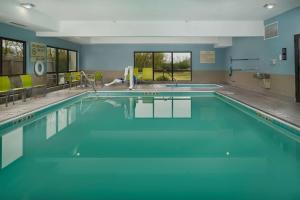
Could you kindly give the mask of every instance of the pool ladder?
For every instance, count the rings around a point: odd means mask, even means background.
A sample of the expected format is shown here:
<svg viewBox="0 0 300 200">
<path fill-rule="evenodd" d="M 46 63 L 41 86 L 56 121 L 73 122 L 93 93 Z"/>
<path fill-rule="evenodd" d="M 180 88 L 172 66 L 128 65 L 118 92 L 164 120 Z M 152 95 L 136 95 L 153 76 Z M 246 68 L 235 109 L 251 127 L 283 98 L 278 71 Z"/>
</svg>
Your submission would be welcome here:
<svg viewBox="0 0 300 200">
<path fill-rule="evenodd" d="M 173 77 L 171 73 L 168 73 L 170 77 L 171 75 L 173 83 L 175 80 L 175 86 L 177 87 L 178 86 L 178 82 L 176 78 L 174 76 Z"/>
<path fill-rule="evenodd" d="M 175 86 L 177 87 L 178 86 L 178 82 L 176 78 L 174 77 L 173 76 L 173 81 L 175 81 Z"/>
<path fill-rule="evenodd" d="M 84 71 L 79 72 L 81 73 L 81 86 L 82 84 L 82 77 L 84 77 L 87 82 L 91 85 L 95 93 L 97 91 L 95 87 L 95 83 L 96 84 L 94 79 L 94 81 L 90 81 L 92 80 L 86 75 Z"/>
</svg>

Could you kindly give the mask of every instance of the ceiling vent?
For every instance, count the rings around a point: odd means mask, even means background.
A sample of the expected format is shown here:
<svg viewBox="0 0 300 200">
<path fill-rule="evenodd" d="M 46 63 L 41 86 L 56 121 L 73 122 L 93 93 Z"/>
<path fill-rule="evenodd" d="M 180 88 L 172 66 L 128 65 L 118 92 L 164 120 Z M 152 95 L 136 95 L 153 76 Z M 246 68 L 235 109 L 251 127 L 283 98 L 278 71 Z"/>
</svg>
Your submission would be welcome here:
<svg viewBox="0 0 300 200">
<path fill-rule="evenodd" d="M 276 22 L 269 24 L 265 25 L 265 39 L 271 39 L 279 36 L 278 26 L 278 22 Z"/>
<path fill-rule="evenodd" d="M 25 27 L 27 26 L 19 23 L 13 22 L 9 22 L 10 24 L 21 27 Z"/>
</svg>

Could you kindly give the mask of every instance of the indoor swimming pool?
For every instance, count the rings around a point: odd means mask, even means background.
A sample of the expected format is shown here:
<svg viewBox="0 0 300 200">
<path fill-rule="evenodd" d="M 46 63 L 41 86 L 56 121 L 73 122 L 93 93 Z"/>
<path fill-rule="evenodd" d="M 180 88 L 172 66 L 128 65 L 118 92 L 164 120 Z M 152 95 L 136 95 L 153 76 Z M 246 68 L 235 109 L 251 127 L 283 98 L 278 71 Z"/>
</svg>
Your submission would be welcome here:
<svg viewBox="0 0 300 200">
<path fill-rule="evenodd" d="M 110 199 L 150 200 L 157 199 L 215 199 L 262 200 L 260 199 L 285 200 L 300 199 L 300 158 L 299 129 L 284 123 L 222 95 L 212 92 L 101 92 L 97 93 L 86 93 L 37 111 L 0 124 L 0 199 L 23 199 L 38 200 L 69 199 L 76 200 L 101 199 L 105 200 Z"/>
</svg>

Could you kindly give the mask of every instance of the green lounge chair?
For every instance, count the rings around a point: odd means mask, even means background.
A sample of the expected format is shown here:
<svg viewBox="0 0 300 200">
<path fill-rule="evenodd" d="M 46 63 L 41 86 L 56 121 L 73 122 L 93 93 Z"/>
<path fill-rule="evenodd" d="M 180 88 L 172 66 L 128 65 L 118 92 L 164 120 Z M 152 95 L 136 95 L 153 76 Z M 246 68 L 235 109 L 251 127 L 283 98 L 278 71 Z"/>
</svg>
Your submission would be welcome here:
<svg viewBox="0 0 300 200">
<path fill-rule="evenodd" d="M 153 78 L 153 72 L 152 68 L 143 68 L 142 74 L 142 78 L 144 81 L 148 81 L 151 80 L 152 82 Z"/>
<path fill-rule="evenodd" d="M 10 95 L 14 96 L 13 97 L 13 105 L 15 102 L 15 94 L 22 94 L 23 102 L 25 99 L 24 88 L 12 88 L 9 77 L 7 76 L 0 76 L 0 94 L 1 96 L 5 96 L 6 102 L 6 108 L 8 105 L 8 100 Z"/>
<path fill-rule="evenodd" d="M 77 80 L 78 78 L 77 79 L 75 75 L 77 74 L 75 74 L 70 72 L 66 72 L 68 73 L 65 73 L 65 81 L 68 82 L 70 90 L 73 84 L 75 87 L 80 81 L 80 77 L 79 80 Z M 78 75 L 80 76 L 80 74 Z"/>
<path fill-rule="evenodd" d="M 134 68 L 134 75 L 137 77 L 139 74 L 138 68 Z"/>
<path fill-rule="evenodd" d="M 7 82 L 6 78 L 5 78 L 2 76 L 0 76 L 0 96 L 1 98 L 5 97 L 6 101 L 6 108 L 8 104 L 9 91 L 10 89 L 10 83 Z"/>
<path fill-rule="evenodd" d="M 134 76 L 135 76 L 137 81 L 141 80 L 142 79 L 142 75 L 139 73 L 139 69 L 138 68 L 134 68 Z"/>
<path fill-rule="evenodd" d="M 103 75 L 102 72 L 98 71 L 96 72 L 95 73 L 95 81 L 98 82 L 96 81 L 101 81 L 102 83 L 103 79 Z"/>
<path fill-rule="evenodd" d="M 80 82 L 81 80 L 81 76 L 80 72 L 72 72 L 71 74 L 74 80 Z"/>
<path fill-rule="evenodd" d="M 32 91 L 33 88 L 38 88 L 45 87 L 47 86 L 43 84 L 39 85 L 34 85 L 34 87 L 32 83 L 32 79 L 31 75 L 22 75 L 20 76 L 23 88 L 27 91 L 33 92 Z M 46 88 L 44 91 L 44 97 L 46 94 Z M 26 102 L 26 97 L 25 100 Z"/>
</svg>

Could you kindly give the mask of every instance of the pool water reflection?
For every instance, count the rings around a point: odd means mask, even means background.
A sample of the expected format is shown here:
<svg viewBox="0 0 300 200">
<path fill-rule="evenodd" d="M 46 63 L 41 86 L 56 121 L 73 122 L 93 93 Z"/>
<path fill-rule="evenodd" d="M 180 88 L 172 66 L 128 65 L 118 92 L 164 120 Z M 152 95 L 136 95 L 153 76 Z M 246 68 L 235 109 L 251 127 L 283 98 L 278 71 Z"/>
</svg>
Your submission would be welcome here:
<svg viewBox="0 0 300 200">
<path fill-rule="evenodd" d="M 48 111 L 38 118 L 1 130 L 0 135 L 1 166 L 0 175 L 0 199 L 133 199 L 281 199 L 297 199 L 300 195 L 300 147 L 299 142 L 293 140 L 280 133 L 276 128 L 267 125 L 259 119 L 253 118 L 215 97 L 163 96 L 133 97 L 108 97 L 84 98 Z"/>
</svg>

